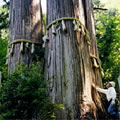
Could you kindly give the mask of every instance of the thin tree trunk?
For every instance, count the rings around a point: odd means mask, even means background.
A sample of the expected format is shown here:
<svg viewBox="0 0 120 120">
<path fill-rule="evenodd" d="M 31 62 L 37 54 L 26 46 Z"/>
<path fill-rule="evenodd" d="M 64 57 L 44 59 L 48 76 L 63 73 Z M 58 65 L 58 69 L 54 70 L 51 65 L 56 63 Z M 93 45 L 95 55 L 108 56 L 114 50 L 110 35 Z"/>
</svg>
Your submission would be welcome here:
<svg viewBox="0 0 120 120">
<path fill-rule="evenodd" d="M 19 63 L 24 63 L 30 65 L 35 58 L 34 56 L 37 54 L 35 54 L 36 52 L 39 57 L 40 55 L 40 50 L 41 44 L 39 44 L 41 40 L 42 36 L 42 31 L 43 33 L 42 27 L 43 29 L 42 22 L 42 15 L 41 4 L 41 0 L 10 0 L 10 32 L 9 47 L 10 47 L 8 51 L 8 69 L 9 73 L 10 73 L 16 69 L 16 65 Z M 32 44 L 33 42 L 38 42 L 33 44 Z M 27 42 L 25 41 L 30 41 L 32 42 Z M 18 42 L 15 42 L 17 39 Z M 14 44 L 10 44 L 14 42 Z"/>
<path fill-rule="evenodd" d="M 84 36 L 84 30 L 74 31 L 74 27 L 73 22 L 72 20 L 64 20 L 67 29 L 65 32 L 62 27 L 63 27 L 61 22 L 55 24 L 48 28 L 48 32 L 49 40 L 46 44 L 46 78 L 49 82 L 49 90 L 48 90 L 51 97 L 51 101 L 54 103 L 59 104 L 63 104 L 64 106 L 64 110 L 61 110 L 57 111 L 57 119 L 62 120 L 70 120 L 85 119 L 86 116 L 90 117 L 90 113 L 92 115 L 90 119 L 96 117 L 96 114 L 97 108 L 102 109 L 101 102 L 100 98 L 96 91 L 92 88 L 92 83 L 96 83 L 100 85 L 101 85 L 101 75 L 100 71 L 102 71 L 98 68 L 94 68 L 93 65 L 93 56 L 91 59 L 90 55 L 94 55 L 94 56 L 98 57 L 98 52 L 96 42 L 94 23 L 92 9 L 92 5 L 91 0 L 48 0 L 47 3 L 47 24 L 49 24 L 53 21 L 59 18 L 66 17 L 71 17 L 79 19 L 84 26 L 88 29 L 90 35 L 91 41 L 91 45 L 89 45 L 89 43 L 87 39 L 86 38 L 87 33 L 86 32 Z M 53 35 L 53 32 L 52 27 L 57 26 L 56 24 L 60 24 L 60 27 L 56 27 L 56 34 L 54 33 Z"/>
</svg>

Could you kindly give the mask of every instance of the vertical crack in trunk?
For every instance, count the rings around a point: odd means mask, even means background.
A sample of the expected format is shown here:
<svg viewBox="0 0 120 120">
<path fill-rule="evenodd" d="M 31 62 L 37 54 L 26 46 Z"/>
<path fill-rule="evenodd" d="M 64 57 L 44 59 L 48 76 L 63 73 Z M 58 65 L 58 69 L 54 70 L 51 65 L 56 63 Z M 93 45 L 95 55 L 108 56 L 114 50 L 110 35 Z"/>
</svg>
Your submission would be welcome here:
<svg viewBox="0 0 120 120">
<path fill-rule="evenodd" d="M 54 20 L 58 18 L 67 17 L 74 17 L 78 18 L 81 22 L 88 30 L 90 34 L 91 42 L 91 46 L 89 46 L 88 42 L 86 38 L 86 37 L 81 30 L 77 31 L 74 31 L 74 26 L 72 22 L 73 21 L 68 20 L 64 21 L 67 29 L 65 32 L 62 28 L 62 21 L 57 23 L 59 27 L 56 27 L 56 35 L 52 34 L 52 27 L 50 27 L 48 31 L 49 33 L 49 41 L 46 45 L 46 78 L 49 82 L 50 80 L 49 89 L 49 93 L 53 102 L 54 103 L 59 104 L 63 104 L 65 109 L 63 110 L 58 110 L 57 113 L 57 119 L 65 120 L 75 120 L 80 119 L 80 113 L 81 115 L 81 119 L 83 119 L 87 116 L 92 119 L 92 118 L 96 117 L 96 115 L 97 107 L 102 108 L 100 102 L 101 104 L 100 98 L 96 91 L 92 89 L 92 83 L 96 83 L 101 84 L 101 77 L 99 69 L 95 69 L 92 65 L 92 61 L 90 57 L 90 53 L 95 54 L 93 55 L 98 56 L 98 53 L 96 44 L 95 31 L 93 18 L 92 11 L 91 0 L 84 0 L 86 1 L 80 0 L 48 0 L 47 5 L 48 8 L 47 13 L 47 23 L 49 24 Z M 53 60 L 52 58 L 49 65 L 48 61 L 48 57 L 52 52 L 53 56 Z M 82 26 L 81 29 L 83 29 Z"/>
<path fill-rule="evenodd" d="M 10 37 L 9 39 L 10 43 L 16 40 L 21 40 L 21 42 L 17 42 L 13 44 L 11 44 L 15 47 L 11 48 L 11 45 L 8 46 L 10 47 L 9 49 L 13 49 L 13 54 L 10 54 L 8 60 L 8 69 L 9 73 L 13 72 L 15 70 L 18 63 L 24 63 L 30 66 L 33 60 L 36 59 L 35 56 L 35 55 L 40 56 L 40 52 L 41 44 L 35 44 L 28 43 L 30 41 L 33 42 L 38 42 L 40 43 L 41 41 L 42 36 L 43 32 L 42 19 L 42 13 L 40 0 L 11 0 L 10 3 Z M 24 40 L 29 41 L 28 42 L 24 42 L 26 41 Z M 32 53 L 31 51 L 32 48 Z"/>
</svg>

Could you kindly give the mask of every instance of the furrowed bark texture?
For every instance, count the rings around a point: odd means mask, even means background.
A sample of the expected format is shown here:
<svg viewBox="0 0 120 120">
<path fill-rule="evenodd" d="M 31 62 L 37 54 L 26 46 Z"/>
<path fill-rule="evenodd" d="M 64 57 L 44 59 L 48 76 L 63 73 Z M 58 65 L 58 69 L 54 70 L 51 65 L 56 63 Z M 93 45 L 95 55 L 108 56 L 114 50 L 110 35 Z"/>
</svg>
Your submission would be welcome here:
<svg viewBox="0 0 120 120">
<path fill-rule="evenodd" d="M 36 42 L 40 42 L 40 41 L 42 37 L 42 18 L 41 1 L 42 0 L 11 0 L 10 3 L 10 37 L 9 44 L 14 41 L 17 40 L 22 40 L 20 39 Z M 13 54 L 9 56 L 8 63 L 8 69 L 9 73 L 10 73 L 16 69 L 17 62 L 18 63 L 24 63 L 30 65 L 32 62 L 34 58 L 33 56 L 35 56 L 33 52 L 33 54 L 31 54 L 32 44 L 29 44 L 27 48 L 25 45 L 27 43 L 24 43 L 23 48 L 23 52 L 20 52 L 20 49 L 21 43 L 15 43 L 14 46 L 13 50 Z M 38 56 L 41 54 L 38 52 L 38 48 L 40 51 L 40 45 L 36 44 L 35 45 L 35 53 L 36 51 Z"/>
<path fill-rule="evenodd" d="M 46 79 L 48 80 L 49 84 L 49 88 L 48 90 L 51 97 L 51 101 L 54 103 L 59 104 L 63 104 L 64 106 L 64 110 L 58 110 L 57 113 L 57 120 L 70 120 L 85 119 L 85 117 L 89 117 L 93 114 L 92 118 L 96 117 L 96 113 L 97 109 L 98 108 L 102 109 L 100 98 L 96 91 L 92 88 L 92 83 L 96 83 L 100 85 L 101 85 L 101 77 L 100 70 L 93 67 L 92 63 L 92 59 L 90 57 L 90 53 L 96 56 L 98 56 L 98 52 L 96 42 L 94 23 L 92 9 L 92 4 L 91 0 L 48 0 L 47 3 L 47 24 L 49 24 L 54 20 L 58 18 L 65 17 L 74 17 L 78 18 L 81 22 L 88 30 L 90 34 L 91 40 L 91 44 L 90 48 L 85 37 L 80 31 L 76 32 L 74 30 L 74 26 L 72 22 L 73 21 L 66 20 L 65 23 L 67 30 L 65 33 L 62 29 L 56 29 L 56 35 L 52 34 L 52 27 L 49 28 L 48 32 L 49 38 L 49 42 L 46 43 Z"/>
</svg>

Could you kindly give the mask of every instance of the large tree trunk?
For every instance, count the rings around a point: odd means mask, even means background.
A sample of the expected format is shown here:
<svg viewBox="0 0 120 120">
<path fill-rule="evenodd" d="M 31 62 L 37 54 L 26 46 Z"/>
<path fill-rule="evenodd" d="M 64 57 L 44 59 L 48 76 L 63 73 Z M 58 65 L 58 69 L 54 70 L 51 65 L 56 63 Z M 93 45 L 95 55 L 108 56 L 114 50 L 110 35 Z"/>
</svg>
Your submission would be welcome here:
<svg viewBox="0 0 120 120">
<path fill-rule="evenodd" d="M 63 26 L 60 20 L 59 23 L 55 23 L 53 27 L 53 25 L 49 26 L 47 33 L 49 37 L 49 41 L 46 44 L 46 78 L 49 82 L 49 90 L 48 90 L 51 97 L 51 101 L 54 103 L 59 104 L 63 104 L 64 106 L 64 110 L 59 110 L 57 113 L 57 119 L 62 120 L 70 120 L 85 119 L 88 115 L 88 119 L 91 115 L 92 118 L 96 117 L 96 113 L 97 109 L 102 109 L 101 101 L 99 96 L 97 92 L 92 88 L 92 83 L 96 83 L 100 86 L 102 82 L 101 79 L 101 69 L 97 68 L 97 66 L 93 68 L 93 64 L 97 63 L 98 62 L 94 57 L 90 57 L 90 55 L 94 55 L 94 56 L 98 57 L 97 45 L 96 44 L 95 30 L 92 9 L 92 4 L 91 0 L 48 0 L 47 3 L 47 24 L 50 24 L 52 21 L 62 17 L 73 17 L 79 19 L 84 26 L 88 29 L 90 36 L 91 42 L 91 46 L 87 38 L 87 34 L 85 30 L 85 36 L 84 33 L 84 27 L 82 27 L 82 30 L 74 31 L 74 27 L 73 22 L 72 20 L 64 20 L 67 30 L 65 31 L 63 30 L 64 24 Z M 56 28 L 56 34 L 52 32 L 55 32 L 51 29 L 57 24 L 61 23 L 60 27 Z"/>
<path fill-rule="evenodd" d="M 42 15 L 41 4 L 41 0 L 10 0 L 10 34 L 9 47 L 10 47 L 8 51 L 8 69 L 9 73 L 15 70 L 16 68 L 17 63 L 22 63 L 30 65 L 35 58 L 37 52 L 37 56 L 40 56 L 40 49 L 41 45 L 40 43 L 42 36 L 42 31 L 43 33 L 42 27 L 43 29 L 42 22 Z M 17 42 L 14 41 L 18 40 L 17 41 Z"/>
</svg>

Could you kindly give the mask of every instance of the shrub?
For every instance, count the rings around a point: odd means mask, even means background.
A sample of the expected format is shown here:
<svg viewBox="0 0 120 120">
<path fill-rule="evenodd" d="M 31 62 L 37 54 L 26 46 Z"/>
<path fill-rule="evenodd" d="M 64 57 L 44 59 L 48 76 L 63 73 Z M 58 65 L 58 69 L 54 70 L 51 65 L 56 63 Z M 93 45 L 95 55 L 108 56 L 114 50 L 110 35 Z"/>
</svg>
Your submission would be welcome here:
<svg viewBox="0 0 120 120">
<path fill-rule="evenodd" d="M 19 65 L 17 70 L 13 73 L 9 75 L 8 74 L 7 80 L 4 80 L 0 87 L 0 119 L 27 119 L 36 118 L 36 120 L 38 115 L 39 115 L 39 119 L 43 120 L 48 119 L 54 118 L 54 114 L 56 107 L 57 106 L 51 103 L 50 103 L 48 95 L 46 91 L 46 82 L 44 79 L 43 74 L 41 71 L 41 66 L 38 62 L 37 65 L 33 64 L 30 69 L 25 65 Z"/>
</svg>

